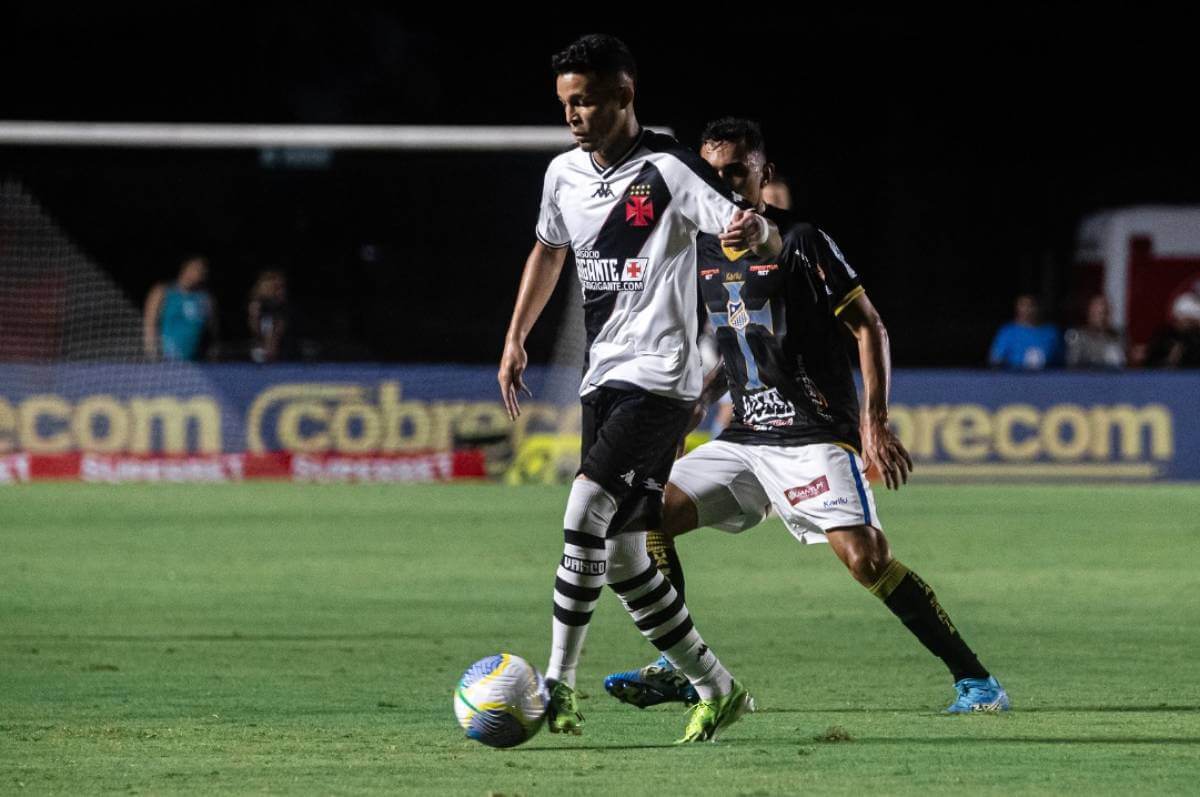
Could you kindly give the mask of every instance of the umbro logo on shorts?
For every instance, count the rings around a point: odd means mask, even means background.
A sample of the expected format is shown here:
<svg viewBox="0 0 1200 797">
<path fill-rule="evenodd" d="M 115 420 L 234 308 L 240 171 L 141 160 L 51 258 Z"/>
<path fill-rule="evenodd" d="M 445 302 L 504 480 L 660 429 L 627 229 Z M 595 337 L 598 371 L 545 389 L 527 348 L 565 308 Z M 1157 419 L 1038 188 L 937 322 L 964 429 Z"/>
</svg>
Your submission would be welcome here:
<svg viewBox="0 0 1200 797">
<path fill-rule="evenodd" d="M 790 488 L 785 491 L 785 496 L 791 505 L 795 506 L 803 501 L 808 500 L 829 491 L 830 489 L 827 477 L 823 475 L 806 485 Z"/>
</svg>

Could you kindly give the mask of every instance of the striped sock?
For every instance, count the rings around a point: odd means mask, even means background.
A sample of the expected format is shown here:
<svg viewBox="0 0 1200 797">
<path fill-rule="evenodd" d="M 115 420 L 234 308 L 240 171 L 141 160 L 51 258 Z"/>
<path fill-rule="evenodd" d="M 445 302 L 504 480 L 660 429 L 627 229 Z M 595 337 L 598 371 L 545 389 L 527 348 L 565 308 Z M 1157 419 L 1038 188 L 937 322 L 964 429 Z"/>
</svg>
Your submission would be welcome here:
<svg viewBox="0 0 1200 797">
<path fill-rule="evenodd" d="M 612 496 L 596 483 L 580 479 L 575 481 L 570 494 L 564 519 L 564 552 L 556 572 L 552 626 L 552 650 L 546 673 L 547 680 L 561 681 L 573 687 L 578 661 L 592 614 L 605 582 L 606 568 L 605 533 L 617 506 Z"/>
<path fill-rule="evenodd" d="M 608 540 L 608 584 L 618 595 L 640 631 L 679 670 L 689 679 L 703 700 L 726 694 L 731 690 L 732 677 L 708 647 L 695 629 L 684 601 L 647 555 L 645 532 L 629 532 Z"/>
</svg>

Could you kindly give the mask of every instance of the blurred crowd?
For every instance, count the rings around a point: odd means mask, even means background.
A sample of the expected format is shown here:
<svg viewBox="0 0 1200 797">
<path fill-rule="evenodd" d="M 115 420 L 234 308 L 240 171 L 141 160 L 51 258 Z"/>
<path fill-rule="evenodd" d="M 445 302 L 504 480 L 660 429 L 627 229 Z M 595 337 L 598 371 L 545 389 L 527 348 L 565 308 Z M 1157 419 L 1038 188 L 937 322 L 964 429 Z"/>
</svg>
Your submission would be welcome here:
<svg viewBox="0 0 1200 797">
<path fill-rule="evenodd" d="M 1084 324 L 1061 332 L 1057 325 L 1043 321 L 1037 297 L 1029 294 L 1020 295 L 1015 299 L 1014 318 L 998 330 L 991 345 L 988 363 L 995 368 L 1020 371 L 1034 371 L 1053 368 L 1116 370 L 1128 367 L 1147 368 L 1200 368 L 1200 280 L 1189 289 L 1179 294 L 1167 308 L 1165 322 L 1148 343 L 1130 345 L 1111 321 L 1111 306 L 1105 296 L 1097 294 L 1088 299 Z"/>
<path fill-rule="evenodd" d="M 282 270 L 268 269 L 259 272 L 246 301 L 244 329 L 228 331 L 228 341 L 221 341 L 215 301 L 208 289 L 209 263 L 203 255 L 190 254 L 182 258 L 175 280 L 154 285 L 146 299 L 143 316 L 143 343 L 145 357 L 150 360 L 191 361 L 220 359 L 249 360 L 259 363 L 271 363 L 295 358 L 294 344 L 290 329 L 287 278 Z"/>
</svg>

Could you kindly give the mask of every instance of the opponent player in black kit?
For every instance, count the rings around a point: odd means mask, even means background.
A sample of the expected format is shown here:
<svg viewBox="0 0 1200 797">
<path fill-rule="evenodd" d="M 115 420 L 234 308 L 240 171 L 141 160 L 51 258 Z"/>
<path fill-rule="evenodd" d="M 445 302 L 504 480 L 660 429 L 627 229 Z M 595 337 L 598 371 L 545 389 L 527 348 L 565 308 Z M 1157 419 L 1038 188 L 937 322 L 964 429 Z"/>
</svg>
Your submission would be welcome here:
<svg viewBox="0 0 1200 797">
<path fill-rule="evenodd" d="M 696 631 L 682 599 L 646 555 L 646 530 L 659 526 L 662 495 L 680 436 L 684 433 L 703 380 L 697 343 L 696 233 L 705 232 L 727 245 L 777 256 L 783 243 L 774 224 L 738 205 L 733 194 L 704 161 L 669 137 L 641 128 L 633 110 L 637 68 L 626 46 L 612 36 L 584 36 L 552 59 L 558 96 L 578 147 L 553 159 L 546 173 L 534 247 L 525 265 L 497 379 L 509 414 L 516 416 L 526 362 L 523 342 L 554 288 L 568 248 L 572 247 L 583 294 L 588 360 L 580 389 L 583 406 L 583 448 L 579 476 L 573 483 L 564 518 L 564 551 L 555 579 L 551 655 L 546 675 L 552 689 L 547 722 L 552 732 L 579 733 L 583 723 L 574 689 L 576 667 L 591 615 L 605 582 L 617 593 L 638 627 L 699 694 L 681 742 L 707 740 L 754 706 L 746 689 L 734 681 Z"/>
<path fill-rule="evenodd" d="M 890 359 L 886 329 L 857 276 L 828 235 L 782 210 L 761 204 L 761 189 L 772 177 L 759 125 L 749 120 L 726 118 L 710 124 L 703 133 L 701 154 L 730 186 L 780 228 L 785 248 L 780 257 L 764 257 L 702 234 L 698 243 L 699 286 L 724 362 L 708 376 L 700 404 L 710 403 L 729 389 L 733 399 L 734 420 L 716 440 L 703 445 L 675 463 L 666 489 L 662 529 L 650 534 L 649 551 L 682 595 L 685 582 L 673 538 L 703 525 L 737 533 L 760 523 L 772 509 L 801 543 L 828 542 L 856 580 L 875 594 L 932 653 L 942 659 L 953 674 L 957 695 L 949 713 L 1007 710 L 1009 697 L 960 636 L 930 587 L 891 555 L 865 474 L 867 462 L 875 465 L 891 490 L 906 482 L 913 463 L 887 424 Z M 693 700 L 688 684 L 662 659 L 643 668 L 609 675 L 605 688 L 618 699 L 642 707 L 672 700 Z M 857 340 L 866 408 L 861 416 L 850 364 L 842 339 L 843 324 Z"/>
</svg>

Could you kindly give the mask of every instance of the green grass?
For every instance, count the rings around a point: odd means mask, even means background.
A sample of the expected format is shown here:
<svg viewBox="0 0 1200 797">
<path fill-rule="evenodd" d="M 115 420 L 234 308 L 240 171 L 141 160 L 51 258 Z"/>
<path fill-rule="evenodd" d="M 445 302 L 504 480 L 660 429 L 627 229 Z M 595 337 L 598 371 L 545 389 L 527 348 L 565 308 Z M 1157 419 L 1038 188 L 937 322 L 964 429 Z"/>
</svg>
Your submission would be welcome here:
<svg viewBox="0 0 1200 797">
<path fill-rule="evenodd" d="M 877 498 L 896 555 L 930 582 L 964 635 L 1007 686 L 1016 709 L 1006 716 L 948 717 L 938 713 L 952 698 L 948 675 L 877 601 L 853 582 L 825 546 L 798 547 L 776 521 L 737 538 L 706 530 L 683 540 L 691 608 L 705 639 L 756 695 L 762 710 L 732 728 L 719 744 L 671 748 L 685 721 L 678 709 L 637 711 L 611 701 L 599 686 L 605 672 L 641 663 L 653 656 L 609 593 L 600 601 L 580 675 L 588 726 L 580 739 L 541 734 L 521 748 L 497 752 L 464 740 L 452 717 L 451 688 L 468 663 L 503 648 L 545 665 L 553 566 L 559 554 L 564 489 L 479 486 L 136 486 L 40 485 L 0 488 L 0 793 L 202 792 L 487 794 L 656 794 L 1197 792 L 1200 782 L 1200 490 L 1190 486 L 1098 487 L 914 487 Z"/>
</svg>

